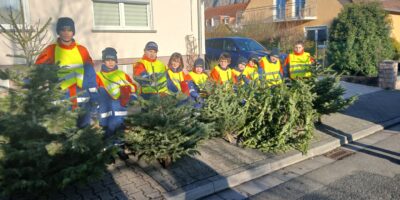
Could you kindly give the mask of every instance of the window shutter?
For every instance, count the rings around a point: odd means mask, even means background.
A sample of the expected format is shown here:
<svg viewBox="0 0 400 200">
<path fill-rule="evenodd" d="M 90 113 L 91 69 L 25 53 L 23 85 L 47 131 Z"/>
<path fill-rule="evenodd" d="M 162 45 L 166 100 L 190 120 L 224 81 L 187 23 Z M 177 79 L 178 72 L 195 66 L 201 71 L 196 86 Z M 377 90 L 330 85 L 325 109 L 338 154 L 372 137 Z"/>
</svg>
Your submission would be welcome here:
<svg viewBox="0 0 400 200">
<path fill-rule="evenodd" d="M 117 3 L 113 3 L 93 2 L 94 4 L 94 17 L 95 25 L 98 26 L 120 26 L 119 8 L 119 4 Z"/>
<path fill-rule="evenodd" d="M 130 4 L 126 3 L 124 4 L 125 18 L 125 25 L 128 26 L 148 26 L 148 20 L 147 5 L 141 4 Z"/>
</svg>

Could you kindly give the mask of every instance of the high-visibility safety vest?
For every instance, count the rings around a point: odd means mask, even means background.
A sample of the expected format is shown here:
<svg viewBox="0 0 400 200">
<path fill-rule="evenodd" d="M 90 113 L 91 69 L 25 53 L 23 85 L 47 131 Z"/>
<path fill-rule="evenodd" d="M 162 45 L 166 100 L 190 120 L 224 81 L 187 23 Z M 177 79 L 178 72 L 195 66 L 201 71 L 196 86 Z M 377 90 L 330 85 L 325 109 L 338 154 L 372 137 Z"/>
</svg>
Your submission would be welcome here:
<svg viewBox="0 0 400 200">
<path fill-rule="evenodd" d="M 218 65 L 213 68 L 218 72 L 220 78 L 219 82 L 220 81 L 223 83 L 228 82 L 226 81 L 231 81 L 232 79 L 232 69 L 228 67 L 226 70 L 221 69 Z"/>
<path fill-rule="evenodd" d="M 183 81 L 184 81 L 184 75 L 182 71 L 178 72 L 174 72 L 171 70 L 166 71 L 168 72 L 169 77 L 178 90 L 178 91 L 182 91 L 180 83 Z"/>
<path fill-rule="evenodd" d="M 121 93 L 120 88 L 122 86 L 130 86 L 131 90 L 131 93 L 135 93 L 136 91 L 135 87 L 127 80 L 126 75 L 123 71 L 117 70 L 113 70 L 115 71 L 107 72 L 97 72 L 98 77 L 100 78 L 104 85 L 104 88 L 110 96 L 112 98 L 116 100 L 120 98 Z"/>
<path fill-rule="evenodd" d="M 255 67 L 251 67 L 247 65 L 246 66 L 243 72 L 244 75 L 251 80 L 257 80 L 259 78 L 258 69 L 257 65 L 253 66 Z"/>
<path fill-rule="evenodd" d="M 83 83 L 84 71 L 83 65 L 84 63 L 81 55 L 76 44 L 72 49 L 66 49 L 62 48 L 57 44 L 55 47 L 55 63 L 59 63 L 59 66 L 61 66 L 61 68 L 58 73 L 58 76 L 61 81 L 61 89 L 64 90 L 75 84 L 80 88 L 82 88 Z"/>
<path fill-rule="evenodd" d="M 266 57 L 262 57 L 261 61 L 265 64 L 264 65 L 262 68 L 263 72 L 264 72 L 262 76 L 264 77 L 267 82 L 267 84 L 268 86 L 277 85 L 282 83 L 281 70 L 280 72 L 281 66 L 280 62 L 278 59 L 275 63 L 269 62 L 267 58 Z"/>
<path fill-rule="evenodd" d="M 146 94 L 153 93 L 157 93 L 157 89 L 154 87 L 159 87 L 158 90 L 159 93 L 163 93 L 168 91 L 167 85 L 166 82 L 167 82 L 166 73 L 167 68 L 166 67 L 161 61 L 157 60 L 154 62 L 150 62 L 146 60 L 142 59 L 138 61 L 144 65 L 147 72 L 150 77 L 154 74 L 161 77 L 156 80 L 156 83 L 152 82 L 151 85 L 145 84 L 147 85 L 142 85 L 142 93 Z M 153 81 L 155 80 L 150 80 Z"/>
<path fill-rule="evenodd" d="M 201 86 L 202 85 L 206 83 L 204 82 L 206 82 L 208 78 L 207 74 L 203 73 L 199 73 L 201 74 L 192 71 L 190 72 L 189 73 L 189 74 L 193 81 L 197 86 Z"/>
<path fill-rule="evenodd" d="M 305 52 L 301 55 L 289 54 L 290 63 L 289 64 L 289 70 L 290 78 L 294 79 L 297 78 L 304 78 L 311 77 L 312 73 L 311 72 L 310 66 L 311 68 L 311 57 L 309 53 Z"/>
</svg>

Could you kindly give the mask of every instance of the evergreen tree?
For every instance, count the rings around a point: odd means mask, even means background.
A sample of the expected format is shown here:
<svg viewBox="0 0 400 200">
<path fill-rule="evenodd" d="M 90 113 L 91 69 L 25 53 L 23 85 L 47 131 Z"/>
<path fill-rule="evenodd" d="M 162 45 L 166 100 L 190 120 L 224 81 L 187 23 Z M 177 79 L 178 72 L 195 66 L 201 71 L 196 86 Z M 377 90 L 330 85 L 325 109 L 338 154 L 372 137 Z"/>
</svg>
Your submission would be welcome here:
<svg viewBox="0 0 400 200">
<path fill-rule="evenodd" d="M 198 121 L 198 112 L 186 101 L 187 96 L 183 94 L 177 95 L 169 95 L 165 96 L 155 95 L 148 100 L 139 99 L 139 104 L 141 107 L 141 111 L 127 116 L 126 123 L 125 139 L 127 147 L 137 155 L 139 159 L 143 159 L 149 162 L 157 160 L 166 168 L 172 163 L 183 156 L 199 153 L 196 149 L 199 143 L 208 137 L 208 129 L 207 125 Z"/>
<path fill-rule="evenodd" d="M 316 113 L 312 106 L 312 102 L 315 97 L 311 92 L 310 86 L 301 81 L 293 81 L 291 87 L 288 87 L 284 84 L 272 87 L 267 87 L 266 84 L 255 84 L 252 89 L 256 92 L 249 94 L 247 103 L 249 107 L 246 117 L 245 125 L 240 131 L 241 145 L 246 147 L 258 149 L 264 152 L 270 152 L 285 151 L 291 148 L 294 148 L 304 153 L 307 152 L 309 143 L 313 136 L 315 114 Z"/>
<path fill-rule="evenodd" d="M 355 75 L 376 76 L 378 71 L 377 68 L 379 62 L 385 59 L 391 59 L 393 56 L 393 45 L 391 44 L 390 35 L 391 24 L 387 14 L 382 8 L 381 4 L 378 2 L 370 2 L 368 3 L 350 4 L 346 5 L 337 18 L 334 20 L 330 30 L 328 52 L 328 59 L 330 63 L 334 64 L 339 71 Z"/>
<path fill-rule="evenodd" d="M 104 151 L 104 144 L 102 138 L 102 131 L 94 127 L 89 127 L 82 129 L 76 128 L 77 113 L 68 111 L 69 100 L 61 101 L 63 95 L 59 88 L 57 73 L 60 67 L 53 65 L 32 66 L 28 73 L 29 80 L 23 80 L 16 75 L 12 75 L 11 71 L 0 71 L 1 79 L 12 79 L 17 84 L 15 89 L 9 89 L 9 94 L 0 101 L 3 109 L 0 114 L 0 190 L 5 195 L 21 194 L 33 198 L 45 195 L 50 191 L 60 189 L 76 182 L 83 182 L 100 176 L 105 169 L 105 163 L 111 155 L 111 149 Z"/>
<path fill-rule="evenodd" d="M 9 17 L 0 16 L 12 25 L 12 29 L 6 29 L 0 24 L 3 33 L 17 48 L 18 54 L 11 56 L 25 58 L 26 64 L 20 68 L 13 68 L 9 70 L 0 70 L 0 79 L 10 79 L 13 83 L 13 88 L 2 88 L 8 91 L 8 95 L 0 98 L 0 195 L 9 196 L 17 195 L 31 199 L 42 197 L 54 190 L 61 189 L 75 182 L 83 182 L 100 176 L 105 169 L 105 163 L 111 156 L 112 148 L 104 149 L 104 142 L 102 138 L 102 131 L 92 126 L 82 129 L 77 129 L 76 122 L 78 113 L 69 111 L 70 100 L 63 100 L 63 93 L 59 88 L 59 81 L 57 75 L 59 67 L 55 65 L 33 65 L 35 58 L 41 51 L 50 19 L 41 27 L 39 23 L 29 26 L 25 25 L 19 26 L 17 22 L 19 17 L 10 13 Z"/>
</svg>

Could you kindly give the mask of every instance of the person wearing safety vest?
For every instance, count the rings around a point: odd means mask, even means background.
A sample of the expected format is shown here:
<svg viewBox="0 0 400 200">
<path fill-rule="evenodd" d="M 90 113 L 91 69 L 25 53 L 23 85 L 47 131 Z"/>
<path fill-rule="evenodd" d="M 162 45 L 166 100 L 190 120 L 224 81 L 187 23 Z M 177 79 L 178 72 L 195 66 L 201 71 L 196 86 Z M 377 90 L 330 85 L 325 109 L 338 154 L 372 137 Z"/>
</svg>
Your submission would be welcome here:
<svg viewBox="0 0 400 200">
<path fill-rule="evenodd" d="M 204 64 L 205 64 L 203 59 L 199 57 L 195 60 L 193 68 L 193 71 L 189 72 L 189 74 L 195 85 L 196 91 L 200 94 L 203 90 L 205 86 L 206 81 L 208 80 L 208 76 L 204 71 Z"/>
<path fill-rule="evenodd" d="M 295 44 L 294 48 L 294 52 L 289 54 L 286 59 L 285 62 L 285 66 L 288 70 L 289 76 L 292 79 L 303 78 L 307 78 L 311 77 L 312 73 L 311 71 L 311 67 L 314 62 L 314 60 L 310 55 L 308 52 L 304 52 L 304 43 L 300 41 Z"/>
<path fill-rule="evenodd" d="M 248 63 L 247 59 L 241 56 L 238 59 L 238 64 L 236 68 L 232 70 L 234 74 L 234 78 L 236 82 L 242 85 L 243 84 L 249 84 L 251 79 L 250 75 L 246 75 L 245 72 L 247 63 Z"/>
<path fill-rule="evenodd" d="M 167 68 L 161 61 L 157 59 L 158 46 L 155 42 L 151 41 L 145 45 L 143 57 L 136 63 L 134 65 L 133 69 L 133 73 L 136 78 L 135 79 L 141 86 L 141 96 L 146 99 L 150 98 L 152 95 L 157 94 L 165 95 L 168 93 L 166 72 Z"/>
<path fill-rule="evenodd" d="M 268 56 L 265 56 L 261 58 L 260 62 L 260 66 L 259 70 L 260 78 L 261 79 L 266 82 L 268 86 L 272 86 L 280 84 L 283 82 L 283 71 L 281 63 L 279 59 L 279 49 L 274 48 L 270 53 Z"/>
<path fill-rule="evenodd" d="M 98 101 L 99 105 L 97 110 L 100 125 L 105 131 L 105 139 L 115 135 L 117 130 L 123 129 L 124 120 L 128 113 L 127 109 L 129 102 L 137 99 L 137 87 L 129 76 L 128 74 L 118 69 L 118 64 L 117 53 L 115 49 L 107 46 L 102 52 L 102 61 L 101 70 L 97 74 L 96 80 L 98 87 L 99 96 Z M 124 152 L 122 148 L 118 152 L 118 156 L 123 160 L 130 158 Z M 114 139 L 112 144 L 123 147 L 123 142 L 120 140 Z"/>
<path fill-rule="evenodd" d="M 170 94 L 174 94 L 180 92 L 181 92 L 195 99 L 199 96 L 199 95 L 195 89 L 194 84 L 190 76 L 185 76 L 183 69 L 184 67 L 182 55 L 180 53 L 174 52 L 170 57 L 168 64 L 167 77 L 167 81 L 168 93 Z"/>
<path fill-rule="evenodd" d="M 96 73 L 93 66 L 93 61 L 86 48 L 79 44 L 78 45 L 74 39 L 75 31 L 74 21 L 70 18 L 66 17 L 62 17 L 57 20 L 56 31 L 59 36 L 56 42 L 46 47 L 36 60 L 35 64 L 50 64 L 48 65 L 58 64 L 61 68 L 58 72 L 58 76 L 61 82 L 60 85 L 62 90 L 66 92 L 65 98 L 71 100 L 72 104 L 72 111 L 79 107 L 86 110 L 83 115 L 79 116 L 78 121 L 78 126 L 81 127 L 87 126 L 90 122 L 90 112 L 92 109 L 92 102 L 90 102 L 90 97 L 96 97 L 97 93 L 96 84 Z"/>
<path fill-rule="evenodd" d="M 223 84 L 231 82 L 232 83 L 236 83 L 233 72 L 231 68 L 229 68 L 229 64 L 231 63 L 231 57 L 229 53 L 228 53 L 225 52 L 221 54 L 218 61 L 219 63 L 218 65 L 214 67 L 210 74 L 211 79 L 217 83 L 219 84 Z"/>
<path fill-rule="evenodd" d="M 243 74 L 246 75 L 247 78 L 251 80 L 257 80 L 259 78 L 258 69 L 258 56 L 254 55 L 251 55 L 249 59 L 244 70 Z"/>
</svg>

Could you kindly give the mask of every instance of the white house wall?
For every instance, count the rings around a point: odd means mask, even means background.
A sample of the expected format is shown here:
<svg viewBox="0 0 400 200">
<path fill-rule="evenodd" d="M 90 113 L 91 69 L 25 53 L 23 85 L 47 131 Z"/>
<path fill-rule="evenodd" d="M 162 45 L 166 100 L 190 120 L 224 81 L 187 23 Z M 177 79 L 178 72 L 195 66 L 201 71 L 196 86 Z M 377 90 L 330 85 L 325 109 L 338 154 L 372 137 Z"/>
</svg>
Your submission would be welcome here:
<svg viewBox="0 0 400 200">
<path fill-rule="evenodd" d="M 151 0 L 154 31 L 142 32 L 103 32 L 93 31 L 93 2 L 90 0 L 29 0 L 30 19 L 31 23 L 39 20 L 43 22 L 51 16 L 52 22 L 49 28 L 49 33 L 52 38 L 56 38 L 55 25 L 58 17 L 71 17 L 75 21 L 76 33 L 75 37 L 77 42 L 87 47 L 93 59 L 96 60 L 101 60 L 101 51 L 106 47 L 113 47 L 117 49 L 119 58 L 129 61 L 133 58 L 138 58 L 142 56 L 145 44 L 149 41 L 154 41 L 158 43 L 159 47 L 159 57 L 165 57 L 169 56 L 174 52 L 179 52 L 186 55 L 186 45 L 185 36 L 193 34 L 195 38 L 199 38 L 198 32 L 197 15 L 197 0 Z M 4 37 L 0 35 L 0 65 L 11 65 L 16 63 L 14 59 L 5 56 L 6 52 L 12 51 L 3 43 Z M 203 30 L 202 52 L 204 55 L 204 32 Z M 201 11 L 204 12 L 203 5 Z"/>
</svg>

